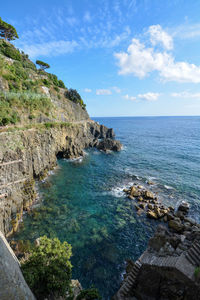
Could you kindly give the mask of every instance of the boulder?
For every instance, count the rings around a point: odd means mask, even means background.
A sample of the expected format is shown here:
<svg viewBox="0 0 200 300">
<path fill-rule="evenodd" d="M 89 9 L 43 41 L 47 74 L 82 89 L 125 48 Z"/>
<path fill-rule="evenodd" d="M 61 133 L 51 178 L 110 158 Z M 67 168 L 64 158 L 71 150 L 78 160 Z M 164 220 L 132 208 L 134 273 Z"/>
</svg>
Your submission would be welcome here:
<svg viewBox="0 0 200 300">
<path fill-rule="evenodd" d="M 189 210 L 190 206 L 189 203 L 188 203 L 184 201 L 182 201 L 179 206 L 177 210 L 178 212 L 181 211 L 187 214 Z"/>
<path fill-rule="evenodd" d="M 183 231 L 184 227 L 184 225 L 179 221 L 175 219 L 174 220 L 170 220 L 168 224 L 169 228 L 173 229 L 174 231 L 179 233 Z"/>
<path fill-rule="evenodd" d="M 158 219 L 158 217 L 155 211 L 149 210 L 148 210 L 146 214 L 147 216 L 148 217 L 152 219 Z"/>
<path fill-rule="evenodd" d="M 134 197 L 139 197 L 141 195 L 140 191 L 138 191 L 136 187 L 132 186 L 130 190 L 130 195 Z"/>
<path fill-rule="evenodd" d="M 144 191 L 144 196 L 143 194 L 144 198 L 149 199 L 154 199 L 155 197 L 153 193 L 147 190 Z"/>
<path fill-rule="evenodd" d="M 121 145 L 120 141 L 109 138 L 106 138 L 101 141 L 99 142 L 98 143 L 96 146 L 97 149 L 105 151 L 105 152 L 109 150 L 115 151 L 117 152 L 121 150 L 122 146 L 122 143 Z"/>
<path fill-rule="evenodd" d="M 138 199 L 138 201 L 143 201 L 144 200 L 142 196 L 139 196 Z"/>
<path fill-rule="evenodd" d="M 154 205 L 149 203 L 147 204 L 149 205 L 147 205 L 150 210 L 152 210 L 154 207 Z"/>
</svg>

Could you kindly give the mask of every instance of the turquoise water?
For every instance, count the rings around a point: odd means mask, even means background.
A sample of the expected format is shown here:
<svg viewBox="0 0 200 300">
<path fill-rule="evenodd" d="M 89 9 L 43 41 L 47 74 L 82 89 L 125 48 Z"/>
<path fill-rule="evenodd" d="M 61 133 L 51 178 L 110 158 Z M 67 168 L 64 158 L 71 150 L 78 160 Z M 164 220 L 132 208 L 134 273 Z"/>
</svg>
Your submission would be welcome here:
<svg viewBox="0 0 200 300">
<path fill-rule="evenodd" d="M 51 237 L 58 236 L 62 241 L 67 240 L 73 246 L 73 278 L 78 278 L 85 288 L 95 285 L 100 291 L 104 299 L 109 299 L 116 291 L 119 286 L 124 268 L 124 261 L 129 258 L 136 259 L 146 247 L 148 239 L 154 232 L 157 222 L 147 219 L 144 215 L 138 216 L 131 201 L 125 198 L 122 189 L 134 182 L 144 185 L 150 179 L 156 183 L 149 188 L 158 195 L 163 203 L 175 205 L 183 199 L 189 201 L 191 205 L 191 216 L 200 222 L 200 117 L 142 117 L 140 118 L 99 118 L 95 120 L 109 127 L 113 127 L 117 137 L 123 144 L 123 150 L 119 153 L 105 154 L 93 149 L 87 150 L 84 159 L 75 161 L 59 160 L 58 167 L 48 179 L 39 185 L 41 198 L 32 215 L 26 216 L 24 220 L 24 226 L 16 238 L 33 240 L 39 236 L 46 234 Z"/>
</svg>

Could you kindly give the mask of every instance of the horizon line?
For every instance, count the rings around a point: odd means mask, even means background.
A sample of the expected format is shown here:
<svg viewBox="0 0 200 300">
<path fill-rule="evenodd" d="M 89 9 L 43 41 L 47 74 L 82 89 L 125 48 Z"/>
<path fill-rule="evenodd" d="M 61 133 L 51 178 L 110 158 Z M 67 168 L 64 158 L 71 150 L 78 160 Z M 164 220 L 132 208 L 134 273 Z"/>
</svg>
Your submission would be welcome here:
<svg viewBox="0 0 200 300">
<path fill-rule="evenodd" d="M 200 117 L 200 115 L 149 115 L 145 116 L 141 115 L 142 116 L 92 116 L 89 118 L 134 118 L 132 117 L 136 118 L 143 117 L 143 118 L 148 117 L 156 117 L 154 118 L 159 117 Z"/>
</svg>

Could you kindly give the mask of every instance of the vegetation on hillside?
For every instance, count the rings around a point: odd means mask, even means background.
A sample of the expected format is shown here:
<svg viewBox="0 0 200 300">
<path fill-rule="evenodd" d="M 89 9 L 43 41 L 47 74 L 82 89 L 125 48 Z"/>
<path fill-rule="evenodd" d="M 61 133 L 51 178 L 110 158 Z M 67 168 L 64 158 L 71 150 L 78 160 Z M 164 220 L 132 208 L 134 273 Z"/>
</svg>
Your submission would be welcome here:
<svg viewBox="0 0 200 300">
<path fill-rule="evenodd" d="M 30 120 L 34 118 L 38 115 L 42 113 L 48 117 L 50 111 L 52 107 L 51 99 L 47 97 L 43 94 L 28 92 L 24 93 L 20 92 L 0 92 L 0 126 L 4 126 L 10 124 L 14 124 L 19 123 L 21 119 L 21 115 L 26 114 Z"/>
<path fill-rule="evenodd" d="M 18 38 L 17 32 L 13 26 L 6 23 L 0 18 L 0 35 L 3 39 L 0 42 L 0 87 L 3 90 L 0 94 L 0 126 L 19 123 L 21 119 L 19 116 L 25 112 L 29 120 L 33 119 L 41 113 L 44 115 L 48 116 L 50 111 L 53 107 L 51 101 L 46 94 L 50 94 L 53 98 L 65 100 L 66 98 L 75 103 L 80 105 L 85 110 L 85 105 L 77 91 L 72 89 L 67 90 L 63 81 L 58 79 L 56 75 L 48 73 L 44 70 L 51 66 L 47 63 L 37 59 L 36 63 L 41 67 L 37 70 L 36 66 L 23 51 L 16 49 L 9 41 Z M 48 88 L 45 91 L 44 87 Z"/>
</svg>

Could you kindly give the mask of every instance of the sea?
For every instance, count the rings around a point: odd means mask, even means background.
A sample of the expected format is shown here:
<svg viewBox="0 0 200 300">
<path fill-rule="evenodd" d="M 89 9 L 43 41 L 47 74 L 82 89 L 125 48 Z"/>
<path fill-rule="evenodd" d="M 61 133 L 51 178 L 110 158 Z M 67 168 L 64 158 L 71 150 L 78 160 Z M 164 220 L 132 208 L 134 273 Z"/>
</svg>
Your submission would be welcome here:
<svg viewBox="0 0 200 300">
<path fill-rule="evenodd" d="M 116 136 L 123 145 L 122 151 L 117 153 L 111 152 L 107 154 L 94 149 L 85 149 L 85 157 L 74 160 L 68 160 L 62 159 L 58 160 L 58 167 L 51 173 L 47 179 L 38 184 L 39 198 L 31 214 L 25 215 L 23 225 L 15 238 L 33 241 L 39 236 L 46 235 L 51 238 L 56 237 L 71 244 L 73 253 L 72 259 L 73 271 L 73 278 L 79 280 L 84 288 L 97 287 L 103 299 L 110 299 L 119 288 L 125 269 L 127 259 L 136 260 L 146 248 L 149 239 L 154 233 L 157 225 L 162 222 L 146 218 L 145 214 L 138 215 L 135 206 L 135 202 L 127 198 L 123 190 L 135 183 L 142 185 L 155 193 L 163 204 L 177 206 L 183 199 L 191 204 L 190 216 L 199 222 L 200 218 L 200 117 L 112 117 L 108 118 L 93 118 L 98 122 L 114 129 Z M 148 181 L 153 181 L 154 185 L 148 185 Z"/>
</svg>

